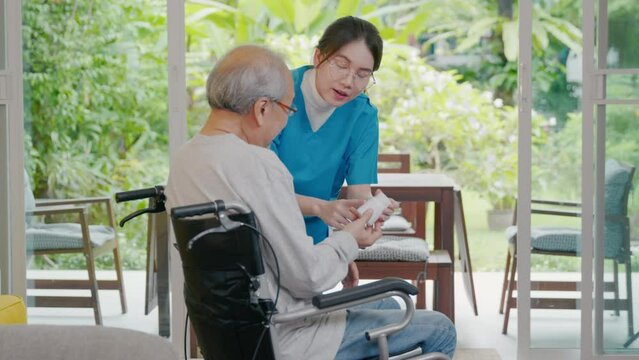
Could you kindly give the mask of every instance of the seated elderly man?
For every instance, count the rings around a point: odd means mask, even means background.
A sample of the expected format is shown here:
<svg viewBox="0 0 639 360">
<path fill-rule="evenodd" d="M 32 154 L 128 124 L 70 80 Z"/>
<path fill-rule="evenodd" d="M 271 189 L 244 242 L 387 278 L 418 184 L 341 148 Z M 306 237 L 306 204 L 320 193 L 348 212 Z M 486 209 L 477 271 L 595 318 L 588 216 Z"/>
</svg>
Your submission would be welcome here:
<svg viewBox="0 0 639 360">
<path fill-rule="evenodd" d="M 254 212 L 262 232 L 270 242 L 279 261 L 281 290 L 277 307 L 280 312 L 292 311 L 307 305 L 312 297 L 334 287 L 346 276 L 348 265 L 356 259 L 359 248 L 367 247 L 382 235 L 379 226 L 367 227 L 366 222 L 371 216 L 370 210 L 342 229 L 316 245 L 306 233 L 303 217 L 297 204 L 291 175 L 268 146 L 286 124 L 294 94 L 291 75 L 281 58 L 265 48 L 254 46 L 242 46 L 232 50 L 219 61 L 209 75 L 207 83 L 207 95 L 211 110 L 208 120 L 199 133 L 183 145 L 172 160 L 167 188 L 168 208 L 224 199 L 244 203 Z M 404 310 L 378 309 L 373 305 L 328 314 L 291 324 L 279 324 L 274 327 L 277 359 L 360 359 L 378 356 L 378 347 L 364 338 L 364 331 L 400 321 Z M 456 342 L 455 328 L 445 315 L 431 311 L 417 311 L 409 327 L 389 338 L 389 349 L 392 355 L 420 346 L 425 352 L 442 352 L 452 356 Z M 260 295 L 273 298 L 276 290 L 274 257 L 270 251 L 264 253 L 266 272 Z"/>
</svg>

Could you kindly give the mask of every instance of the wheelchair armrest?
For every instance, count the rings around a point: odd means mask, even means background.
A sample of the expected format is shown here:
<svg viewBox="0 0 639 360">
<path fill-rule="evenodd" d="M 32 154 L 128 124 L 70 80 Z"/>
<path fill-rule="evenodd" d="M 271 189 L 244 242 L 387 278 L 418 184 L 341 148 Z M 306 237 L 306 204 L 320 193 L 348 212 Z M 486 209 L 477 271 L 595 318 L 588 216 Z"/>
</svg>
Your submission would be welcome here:
<svg viewBox="0 0 639 360">
<path fill-rule="evenodd" d="M 339 292 L 313 297 L 313 302 L 319 301 L 323 307 L 309 306 L 290 312 L 274 314 L 271 320 L 273 324 L 291 322 L 349 308 L 358 305 L 393 296 L 397 296 L 403 301 L 406 306 L 404 316 L 400 322 L 367 331 L 365 335 L 367 339 L 372 340 L 378 339 L 381 336 L 387 336 L 402 329 L 408 325 L 415 311 L 413 303 L 409 295 L 418 293 L 417 288 L 401 279 L 393 278 L 388 278 L 350 289 L 343 290 Z M 315 300 L 323 298 L 325 300 Z"/>
<path fill-rule="evenodd" d="M 318 309 L 322 309 L 339 305 L 366 298 L 391 291 L 397 291 L 405 293 L 409 295 L 415 295 L 418 293 L 418 289 L 410 283 L 398 278 L 386 278 L 368 284 L 347 289 L 332 293 L 315 296 L 312 300 L 313 305 Z"/>
</svg>

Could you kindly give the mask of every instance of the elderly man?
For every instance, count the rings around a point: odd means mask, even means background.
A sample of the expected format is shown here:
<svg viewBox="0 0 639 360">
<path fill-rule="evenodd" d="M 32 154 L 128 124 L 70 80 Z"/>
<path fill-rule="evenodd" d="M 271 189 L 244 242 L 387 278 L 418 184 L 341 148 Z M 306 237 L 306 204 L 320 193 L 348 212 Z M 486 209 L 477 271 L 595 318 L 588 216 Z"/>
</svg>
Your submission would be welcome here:
<svg viewBox="0 0 639 360">
<path fill-rule="evenodd" d="M 286 124 L 288 115 L 296 110 L 291 107 L 294 94 L 291 75 L 281 58 L 265 48 L 247 45 L 236 48 L 220 59 L 208 77 L 207 95 L 211 110 L 208 120 L 199 133 L 182 146 L 172 161 L 167 188 L 168 208 L 218 200 L 244 202 L 254 213 L 263 234 L 270 242 L 279 262 L 281 288 L 277 307 L 280 312 L 292 311 L 307 305 L 312 297 L 334 287 L 346 276 L 348 265 L 356 259 L 359 248 L 367 247 L 382 235 L 379 226 L 367 227 L 366 223 L 372 214 L 370 210 L 317 245 L 306 234 L 303 217 L 297 204 L 291 175 L 273 152 L 268 149 L 270 143 Z M 277 325 L 273 330 L 277 359 L 356 359 L 377 356 L 377 344 L 367 342 L 363 335 L 365 330 L 399 321 L 403 314 L 403 310 L 377 310 L 371 305 L 364 308 L 332 313 L 292 324 Z M 399 334 L 390 337 L 389 347 L 392 354 L 420 346 L 427 351 L 454 352 L 456 338 L 454 326 L 444 315 L 434 312 L 418 311 L 411 324 Z M 276 264 L 271 252 L 267 250 L 264 254 L 266 280 L 261 290 L 262 296 L 274 298 L 277 286 L 275 279 Z"/>
</svg>

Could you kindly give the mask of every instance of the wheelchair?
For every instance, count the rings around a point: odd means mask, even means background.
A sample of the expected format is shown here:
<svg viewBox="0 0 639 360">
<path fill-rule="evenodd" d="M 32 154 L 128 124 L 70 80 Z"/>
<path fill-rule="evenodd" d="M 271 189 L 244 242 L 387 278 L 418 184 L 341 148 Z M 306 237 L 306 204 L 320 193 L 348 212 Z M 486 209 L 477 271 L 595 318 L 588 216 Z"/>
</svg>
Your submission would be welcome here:
<svg viewBox="0 0 639 360">
<path fill-rule="evenodd" d="M 254 214 L 243 204 L 218 200 L 213 202 L 176 207 L 171 210 L 171 218 L 184 273 L 184 295 L 189 317 L 205 360 L 216 360 L 275 360 L 275 345 L 269 332 L 272 325 L 293 322 L 389 297 L 398 297 L 404 302 L 406 311 L 400 322 L 362 333 L 368 341 L 376 341 L 379 349 L 379 360 L 398 360 L 402 359 L 425 360 L 451 360 L 445 353 L 422 353 L 419 347 L 402 354 L 390 356 L 388 349 L 388 336 L 406 327 L 410 322 L 415 310 L 410 296 L 418 293 L 418 288 L 401 279 L 387 278 L 364 285 L 314 297 L 310 306 L 291 312 L 279 313 L 273 300 L 257 296 L 264 272 L 261 249 L 269 249 L 256 225 Z M 157 187 L 118 194 L 129 200 L 165 196 Z"/>
</svg>

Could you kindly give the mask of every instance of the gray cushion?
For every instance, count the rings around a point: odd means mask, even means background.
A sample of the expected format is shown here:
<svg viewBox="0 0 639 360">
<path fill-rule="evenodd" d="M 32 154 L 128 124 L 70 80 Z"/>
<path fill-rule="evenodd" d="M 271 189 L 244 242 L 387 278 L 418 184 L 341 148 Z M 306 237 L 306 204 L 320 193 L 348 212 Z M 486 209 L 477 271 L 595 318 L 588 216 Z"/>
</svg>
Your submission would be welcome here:
<svg viewBox="0 0 639 360">
<path fill-rule="evenodd" d="M 66 223 L 56 223 L 54 224 L 36 224 L 26 230 L 27 250 L 75 249 L 80 249 L 84 247 L 82 238 L 82 234 L 80 224 Z M 114 239 L 115 231 L 110 227 L 99 225 L 89 225 L 91 243 L 94 247 L 103 245 L 107 241 Z"/>
<path fill-rule="evenodd" d="M 411 228 L 411 223 L 406 220 L 407 219 L 400 215 L 391 215 L 388 220 L 386 220 L 382 226 L 382 231 L 405 231 Z"/>
<path fill-rule="evenodd" d="M 576 253 L 580 252 L 580 229 L 556 227 L 536 227 L 531 229 L 531 248 L 537 250 L 561 252 L 572 253 Z M 510 243 L 514 242 L 517 231 L 516 226 L 511 226 L 506 229 L 506 235 Z"/>
<path fill-rule="evenodd" d="M 580 239 L 581 233 L 578 229 L 570 228 L 548 227 L 538 227 L 531 229 L 531 245 L 533 249 L 551 251 L 574 253 L 580 252 L 580 247 L 581 243 Z"/>
<path fill-rule="evenodd" d="M 162 337 L 127 329 L 105 327 L 107 326 L 37 325 L 25 325 L 0 326 L 0 358 L 15 360 L 120 360 L 140 360 L 144 359 L 163 360 L 178 360 L 179 356 L 170 342 Z"/>
<path fill-rule="evenodd" d="M 429 254 L 428 243 L 422 239 L 414 237 L 386 236 L 382 236 L 375 244 L 365 249 L 360 250 L 357 260 L 376 261 L 427 261 Z"/>
</svg>

